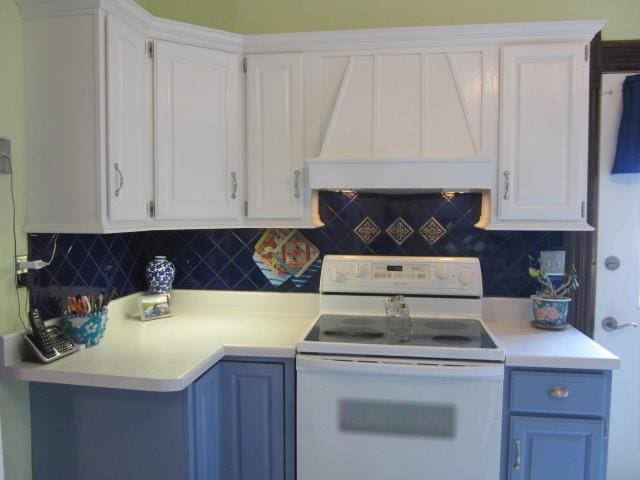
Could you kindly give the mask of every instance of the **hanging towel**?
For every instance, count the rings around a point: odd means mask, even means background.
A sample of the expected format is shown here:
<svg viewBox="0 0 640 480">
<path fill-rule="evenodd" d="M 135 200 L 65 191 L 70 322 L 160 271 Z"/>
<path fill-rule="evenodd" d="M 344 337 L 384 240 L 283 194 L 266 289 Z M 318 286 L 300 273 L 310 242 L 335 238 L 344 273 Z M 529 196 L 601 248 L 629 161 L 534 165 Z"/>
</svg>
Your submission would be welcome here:
<svg viewBox="0 0 640 480">
<path fill-rule="evenodd" d="M 623 111 L 618 136 L 616 156 L 612 170 L 612 174 L 636 173 L 640 173 L 640 74 L 626 77 L 623 86 Z"/>
</svg>

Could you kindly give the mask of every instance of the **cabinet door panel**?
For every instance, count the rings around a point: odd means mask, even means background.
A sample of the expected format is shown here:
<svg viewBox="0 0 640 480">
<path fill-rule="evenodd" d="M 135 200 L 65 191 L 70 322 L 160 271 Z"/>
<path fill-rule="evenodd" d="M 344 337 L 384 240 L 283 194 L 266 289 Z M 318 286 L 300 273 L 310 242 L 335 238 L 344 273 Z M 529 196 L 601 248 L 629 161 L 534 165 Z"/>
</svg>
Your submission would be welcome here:
<svg viewBox="0 0 640 480">
<path fill-rule="evenodd" d="M 222 422 L 223 448 L 222 477 L 226 480 L 285 480 L 284 423 L 284 368 L 282 364 L 232 362 L 225 361 L 222 365 L 223 418 Z"/>
<path fill-rule="evenodd" d="M 584 44 L 565 44 L 505 46 L 502 53 L 502 105 L 501 109 L 499 217 L 508 220 L 580 220 L 584 212 L 582 208 L 586 187 L 587 164 L 588 66 L 585 56 Z"/>
<path fill-rule="evenodd" d="M 248 205 L 248 217 L 253 218 L 301 218 L 303 214 L 303 184 L 302 117 L 302 57 L 298 54 L 278 54 L 274 55 L 257 55 L 248 57 L 247 104 L 247 147 Z"/>
<path fill-rule="evenodd" d="M 195 448 L 194 446 L 195 480 L 216 480 L 220 478 L 221 417 L 221 384 L 220 379 L 221 367 L 214 366 L 194 383 L 193 394 L 194 430 Z"/>
<path fill-rule="evenodd" d="M 146 41 L 144 36 L 113 17 L 109 15 L 107 23 L 107 119 L 108 171 L 107 175 L 108 193 L 108 210 L 109 220 L 113 222 L 143 220 L 147 219 L 147 206 L 152 197 L 152 149 L 153 141 L 151 125 L 152 110 L 151 91 L 151 64 L 146 52 Z"/>
<path fill-rule="evenodd" d="M 511 419 L 510 435 L 509 480 L 602 480 L 604 476 L 603 460 L 605 452 L 604 433 L 604 421 L 576 419 L 522 417 L 516 416 Z"/>
<path fill-rule="evenodd" d="M 158 42 L 156 50 L 157 194 L 158 207 L 157 217 L 161 219 L 231 219 L 237 217 L 240 211 L 240 196 L 234 185 L 239 178 L 241 128 L 239 122 L 240 101 L 239 96 L 239 56 L 187 45 Z"/>
</svg>

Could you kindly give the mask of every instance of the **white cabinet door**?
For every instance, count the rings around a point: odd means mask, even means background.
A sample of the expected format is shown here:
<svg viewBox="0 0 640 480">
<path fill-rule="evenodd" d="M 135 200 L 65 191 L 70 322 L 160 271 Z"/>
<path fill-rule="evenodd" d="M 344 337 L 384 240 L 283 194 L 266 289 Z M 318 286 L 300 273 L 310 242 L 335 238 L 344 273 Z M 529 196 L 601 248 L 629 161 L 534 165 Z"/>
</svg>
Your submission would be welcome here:
<svg viewBox="0 0 640 480">
<path fill-rule="evenodd" d="M 305 135 L 307 156 L 329 159 L 414 159 L 418 158 L 449 159 L 497 158 L 498 66 L 498 47 L 466 48 L 361 51 L 357 52 L 332 52 L 309 54 L 305 59 Z"/>
<path fill-rule="evenodd" d="M 241 215 L 241 198 L 239 187 L 242 150 L 242 126 L 240 116 L 240 56 L 197 47 L 167 42 L 157 42 L 155 55 L 156 115 L 156 180 L 157 218 L 172 220 L 190 219 L 207 220 L 235 219 Z"/>
<path fill-rule="evenodd" d="M 152 96 L 151 61 L 146 52 L 146 40 L 143 35 L 109 15 L 107 22 L 107 172 L 108 217 L 110 222 L 135 221 L 143 221 L 148 218 L 147 207 L 152 197 L 153 174 L 152 157 Z"/>
<path fill-rule="evenodd" d="M 583 204 L 586 194 L 587 172 L 589 78 L 588 57 L 583 43 L 516 45 L 502 47 L 502 96 L 501 100 L 498 207 L 498 220 L 553 221 L 580 221 L 586 214 Z"/>
<path fill-rule="evenodd" d="M 303 181 L 302 81 L 302 56 L 298 54 L 274 54 L 248 56 L 247 101 L 247 140 L 248 214 L 249 218 L 274 219 L 297 219 L 303 217 Z"/>
</svg>

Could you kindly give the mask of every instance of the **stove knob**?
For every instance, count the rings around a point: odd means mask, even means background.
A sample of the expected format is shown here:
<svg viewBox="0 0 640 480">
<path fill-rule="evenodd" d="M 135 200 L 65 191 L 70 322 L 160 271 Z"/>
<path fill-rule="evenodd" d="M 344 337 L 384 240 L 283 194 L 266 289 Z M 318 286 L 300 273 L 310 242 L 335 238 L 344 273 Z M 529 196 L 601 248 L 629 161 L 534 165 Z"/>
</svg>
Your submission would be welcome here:
<svg viewBox="0 0 640 480">
<path fill-rule="evenodd" d="M 464 286 L 470 285 L 471 281 L 471 276 L 470 272 L 466 271 L 463 271 L 458 274 L 458 279 L 460 284 Z"/>
<path fill-rule="evenodd" d="M 447 270 L 445 266 L 444 265 L 440 265 L 436 267 L 435 273 L 437 278 L 440 279 L 446 279 L 447 277 Z"/>
<path fill-rule="evenodd" d="M 341 282 L 343 278 L 343 274 L 337 269 L 333 269 L 331 273 L 331 279 L 332 281 L 337 283 Z"/>
<path fill-rule="evenodd" d="M 356 264 L 354 267 L 353 272 L 353 276 L 357 278 L 359 278 L 363 276 L 364 272 L 364 268 L 360 265 Z"/>
</svg>

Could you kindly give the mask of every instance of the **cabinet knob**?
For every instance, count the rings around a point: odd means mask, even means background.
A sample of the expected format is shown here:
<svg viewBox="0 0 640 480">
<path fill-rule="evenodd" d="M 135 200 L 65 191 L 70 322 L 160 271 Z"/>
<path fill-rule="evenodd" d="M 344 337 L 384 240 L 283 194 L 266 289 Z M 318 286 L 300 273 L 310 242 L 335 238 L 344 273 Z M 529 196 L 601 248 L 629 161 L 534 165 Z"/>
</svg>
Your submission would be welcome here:
<svg viewBox="0 0 640 480">
<path fill-rule="evenodd" d="M 569 397 L 570 393 L 570 390 L 566 388 L 562 387 L 554 387 L 550 389 L 548 393 L 550 397 L 559 399 L 563 399 Z"/>
<path fill-rule="evenodd" d="M 117 198 L 118 197 L 122 188 L 124 184 L 124 177 L 118 163 L 116 163 L 118 162 L 114 163 L 114 169 L 118 175 L 119 177 L 119 181 L 118 186 L 115 191 L 114 194 Z"/>
<path fill-rule="evenodd" d="M 300 181 L 301 171 L 297 169 L 294 173 L 294 194 L 295 198 L 300 198 Z"/>
<path fill-rule="evenodd" d="M 232 190 L 231 195 L 231 199 L 235 200 L 237 195 L 238 185 L 238 181 L 236 172 L 231 172 Z"/>
<path fill-rule="evenodd" d="M 514 446 L 515 450 L 513 468 L 515 471 L 519 471 L 521 466 L 521 442 L 518 438 L 514 442 Z"/>
<path fill-rule="evenodd" d="M 503 199 L 506 200 L 509 198 L 510 192 L 510 173 L 507 169 L 503 172 L 504 180 L 504 190 Z"/>
</svg>

